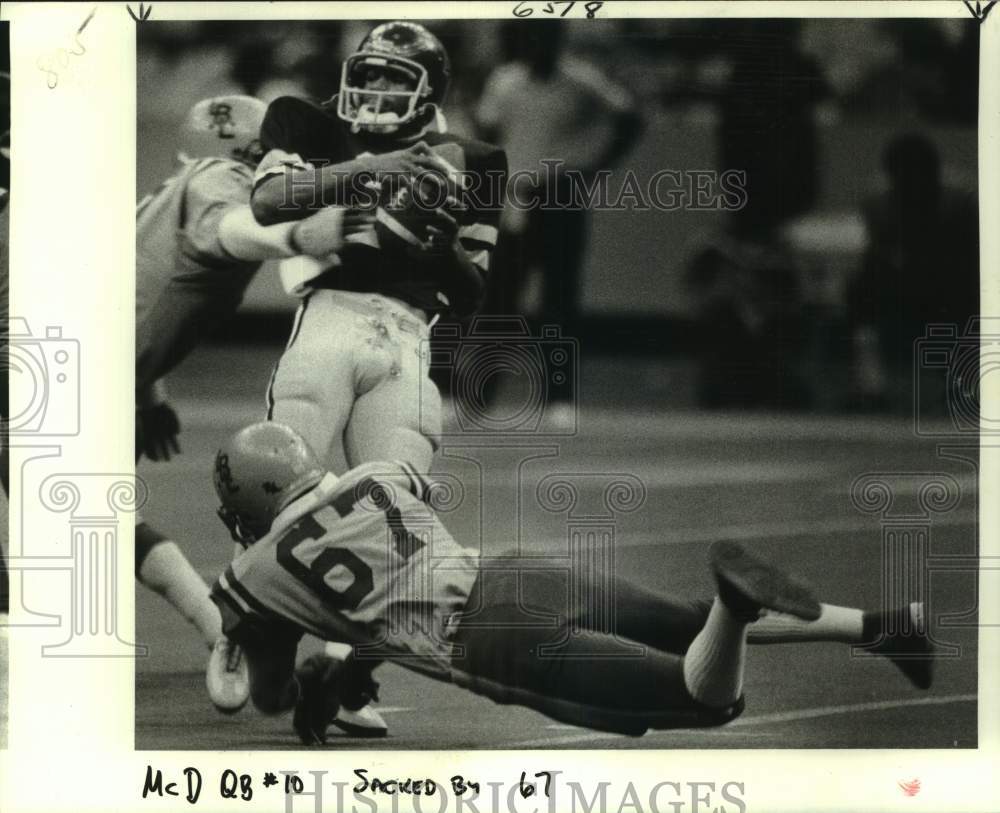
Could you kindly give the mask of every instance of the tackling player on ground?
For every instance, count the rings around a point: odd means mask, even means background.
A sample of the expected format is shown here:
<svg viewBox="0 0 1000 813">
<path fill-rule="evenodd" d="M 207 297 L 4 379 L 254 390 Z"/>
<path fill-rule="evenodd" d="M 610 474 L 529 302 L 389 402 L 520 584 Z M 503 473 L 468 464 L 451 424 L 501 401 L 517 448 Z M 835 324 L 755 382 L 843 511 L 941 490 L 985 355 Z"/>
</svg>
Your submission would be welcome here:
<svg viewBox="0 0 1000 813">
<path fill-rule="evenodd" d="M 236 310 L 251 279 L 265 260 L 305 254 L 324 256 L 340 247 L 343 234 L 368 223 L 367 216 L 347 215 L 341 210 L 326 210 L 298 223 L 262 228 L 253 218 L 249 206 L 254 170 L 261 157 L 259 130 L 266 108 L 262 101 L 247 96 L 224 96 L 200 101 L 188 114 L 181 133 L 181 169 L 140 202 L 137 209 L 136 346 L 136 461 L 143 453 L 152 461 L 166 460 L 178 451 L 179 419 L 167 401 L 163 378 L 189 354 L 206 333 Z M 246 675 L 237 650 L 223 637 L 218 611 L 209 599 L 208 588 L 174 542 L 139 519 L 136 529 L 136 578 L 166 599 L 198 629 L 212 653 L 207 677 L 210 697 L 221 710 L 234 711 L 247 701 Z"/>
<path fill-rule="evenodd" d="M 567 580 L 532 558 L 502 557 L 486 560 L 455 542 L 431 509 L 434 487 L 405 463 L 368 463 L 339 478 L 326 470 L 301 437 L 284 425 L 268 421 L 241 430 L 217 453 L 214 477 L 222 518 L 246 550 L 218 580 L 211 594 L 223 614 L 225 632 L 247 652 L 252 700 L 266 714 L 295 709 L 292 725 L 304 744 L 321 744 L 345 694 L 364 693 L 363 676 L 325 655 L 313 655 L 296 669 L 296 648 L 303 633 L 355 642 L 358 651 L 461 686 L 501 702 L 523 704 L 562 722 L 635 735 L 650 729 L 722 725 L 743 711 L 743 671 L 747 642 L 834 641 L 871 645 L 898 665 L 914 685 L 927 689 L 931 681 L 930 647 L 916 605 L 885 614 L 819 604 L 807 589 L 730 542 L 715 543 L 709 553 L 718 591 L 712 601 L 675 602 L 615 578 L 614 631 L 606 632 L 607 580 L 602 573 L 572 574 L 581 589 L 567 591 Z M 527 623 L 541 613 L 559 619 L 555 627 Z M 623 644 L 645 648 L 640 657 L 621 657 Z"/>
</svg>

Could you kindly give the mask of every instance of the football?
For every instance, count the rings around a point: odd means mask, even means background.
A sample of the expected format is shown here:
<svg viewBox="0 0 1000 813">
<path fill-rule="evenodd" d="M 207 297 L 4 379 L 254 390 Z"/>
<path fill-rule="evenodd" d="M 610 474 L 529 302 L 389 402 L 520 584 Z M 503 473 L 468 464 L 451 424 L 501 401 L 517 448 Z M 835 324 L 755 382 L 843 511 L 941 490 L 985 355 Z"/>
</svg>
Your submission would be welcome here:
<svg viewBox="0 0 1000 813">
<path fill-rule="evenodd" d="M 428 172 L 417 176 L 388 179 L 383 185 L 376 213 L 375 227 L 380 247 L 389 254 L 402 253 L 409 247 L 417 247 L 426 242 L 428 238 L 427 226 L 435 221 L 439 210 L 446 211 L 456 218 L 461 210 L 461 205 L 455 205 L 455 185 L 444 173 Z"/>
</svg>

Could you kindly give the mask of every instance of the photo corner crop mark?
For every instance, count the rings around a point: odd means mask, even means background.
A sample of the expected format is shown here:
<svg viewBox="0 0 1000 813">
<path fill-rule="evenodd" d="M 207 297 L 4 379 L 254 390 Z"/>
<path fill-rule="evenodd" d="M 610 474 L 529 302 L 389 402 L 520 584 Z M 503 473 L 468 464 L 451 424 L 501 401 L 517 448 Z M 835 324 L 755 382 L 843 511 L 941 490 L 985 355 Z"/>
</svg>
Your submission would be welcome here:
<svg viewBox="0 0 1000 813">
<path fill-rule="evenodd" d="M 152 5 L 146 7 L 144 3 L 140 3 L 137 16 L 130 5 L 126 6 L 129 14 L 136 23 L 140 23 L 146 21 L 150 16 L 152 9 Z"/>
<path fill-rule="evenodd" d="M 984 4 L 980 0 L 976 0 L 974 4 L 969 0 L 963 0 L 966 7 L 973 16 L 977 19 L 980 24 L 984 22 L 990 12 L 996 4 L 998 0 L 990 0 Z"/>
</svg>

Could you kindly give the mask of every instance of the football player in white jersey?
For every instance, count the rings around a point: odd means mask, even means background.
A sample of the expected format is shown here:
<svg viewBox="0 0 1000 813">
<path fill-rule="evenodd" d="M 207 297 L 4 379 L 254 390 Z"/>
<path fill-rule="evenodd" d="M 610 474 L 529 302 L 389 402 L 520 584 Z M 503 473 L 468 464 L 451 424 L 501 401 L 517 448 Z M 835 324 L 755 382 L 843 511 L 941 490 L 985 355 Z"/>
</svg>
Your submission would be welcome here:
<svg viewBox="0 0 1000 813">
<path fill-rule="evenodd" d="M 371 679 L 322 653 L 296 667 L 296 648 L 303 633 L 355 642 L 355 657 L 380 658 L 504 702 L 522 704 L 569 724 L 636 735 L 648 729 L 722 725 L 743 712 L 743 671 L 747 642 L 836 641 L 871 645 L 897 665 L 916 687 L 931 685 L 930 645 L 925 634 L 904 636 L 923 611 L 919 604 L 885 614 L 819 604 L 808 589 L 728 541 L 714 544 L 709 554 L 718 592 L 711 601 L 674 602 L 616 577 L 611 595 L 603 574 L 572 574 L 577 590 L 568 587 L 567 574 L 514 555 L 485 560 L 453 539 L 432 511 L 433 486 L 404 462 L 368 463 L 339 477 L 325 470 L 304 440 L 286 425 L 265 421 L 238 432 L 217 454 L 214 475 L 222 519 L 246 549 L 216 582 L 211 595 L 223 614 L 225 634 L 242 645 L 248 659 L 251 695 L 257 708 L 269 714 L 294 709 L 293 727 L 304 744 L 323 744 L 328 726 L 342 703 L 375 696 Z M 605 630 L 609 595 L 614 596 L 615 630 Z M 527 623 L 541 613 L 559 620 L 554 626 Z M 632 645 L 638 656 L 621 657 L 623 643 Z"/>
<path fill-rule="evenodd" d="M 181 168 L 137 205 L 136 327 L 136 461 L 143 455 L 154 461 L 165 460 L 178 451 L 179 420 L 166 399 L 164 377 L 186 357 L 208 330 L 235 312 L 250 281 L 265 260 L 301 255 L 324 256 L 342 246 L 342 236 L 353 228 L 367 226 L 370 216 L 329 208 L 297 223 L 261 227 L 253 218 L 249 206 L 255 168 L 261 157 L 259 131 L 267 106 L 256 98 L 234 95 L 205 99 L 192 107 L 181 130 Z M 239 653 L 222 634 L 218 611 L 209 599 L 209 588 L 187 561 L 177 544 L 139 519 L 136 529 L 136 574 L 140 582 L 161 595 L 193 623 L 212 652 L 207 677 L 210 696 L 220 710 L 235 711 L 246 702 L 248 689 Z"/>
</svg>

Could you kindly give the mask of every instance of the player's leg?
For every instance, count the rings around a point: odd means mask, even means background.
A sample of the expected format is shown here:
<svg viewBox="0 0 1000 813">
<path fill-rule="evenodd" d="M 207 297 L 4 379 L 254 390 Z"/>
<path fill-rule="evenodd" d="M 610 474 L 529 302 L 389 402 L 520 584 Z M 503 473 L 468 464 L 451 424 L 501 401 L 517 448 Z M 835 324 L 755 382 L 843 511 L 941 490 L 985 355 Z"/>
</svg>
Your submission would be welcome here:
<svg viewBox="0 0 1000 813">
<path fill-rule="evenodd" d="M 704 625 L 711 607 L 711 600 L 676 600 L 642 587 L 626 579 L 596 570 L 575 570 L 568 577 L 573 580 L 573 590 L 567 592 L 568 621 L 575 628 L 609 633 L 667 652 L 683 655 Z M 521 587 L 530 598 L 532 584 L 529 580 Z M 568 606 L 571 594 L 573 605 Z"/>
<path fill-rule="evenodd" d="M 135 537 L 135 573 L 138 581 L 162 597 L 198 630 L 210 653 L 206 674 L 206 681 L 211 700 L 221 712 L 232 713 L 243 707 L 248 699 L 248 682 L 246 664 L 240 652 L 222 633 L 222 624 L 218 609 L 210 599 L 208 586 L 187 560 L 176 543 L 137 518 Z M 142 410 L 136 409 L 136 464 L 141 456 L 143 428 Z"/>
<path fill-rule="evenodd" d="M 388 728 L 384 719 L 371 703 L 378 700 L 378 683 L 371 674 L 383 661 L 374 659 L 357 659 L 353 653 L 353 647 L 336 643 L 333 648 L 328 643 L 324 651 L 329 656 L 332 652 L 335 660 L 344 666 L 338 678 L 339 682 L 337 691 L 340 704 L 332 723 L 351 737 L 378 738 L 387 736 Z"/>
<path fill-rule="evenodd" d="M 329 469 L 339 475 L 349 469 L 343 448 L 343 434 L 355 400 L 355 356 L 359 330 L 364 324 L 362 316 L 337 305 L 334 292 L 323 290 L 311 294 L 299 308 L 287 347 L 274 369 L 268 391 L 268 419 L 288 425 L 301 435 Z"/>
<path fill-rule="evenodd" d="M 211 649 L 222 635 L 221 619 L 218 610 L 209 597 L 209 587 L 184 556 L 177 544 L 141 521 L 136 527 L 135 557 L 136 577 L 141 583 L 163 597 L 184 617 L 197 628 L 207 647 Z"/>
<path fill-rule="evenodd" d="M 928 689 L 933 681 L 933 647 L 929 638 L 923 603 L 914 602 L 905 607 L 887 611 L 867 611 L 857 608 L 821 604 L 821 616 L 817 619 L 810 621 L 768 610 L 748 629 L 748 643 L 753 645 L 807 642 L 838 642 L 853 645 L 865 646 L 869 652 L 886 656 L 917 688 Z"/>
<path fill-rule="evenodd" d="M 685 682 L 692 695 L 701 702 L 713 707 L 721 707 L 736 701 L 741 695 L 748 626 L 758 618 L 763 609 L 776 610 L 813 621 L 820 616 L 820 606 L 806 588 L 755 558 L 735 543 L 721 542 L 711 546 L 710 557 L 718 588 L 718 594 L 714 600 L 705 625 L 688 649 L 684 661 Z"/>
<path fill-rule="evenodd" d="M 350 468 L 372 461 L 403 460 L 422 473 L 429 471 L 441 433 L 441 398 L 437 387 L 429 377 L 425 328 L 413 318 L 408 316 L 385 319 L 386 329 L 384 333 L 373 327 L 371 335 L 359 357 L 357 397 L 344 434 L 345 447 Z"/>
<path fill-rule="evenodd" d="M 528 606 L 513 574 L 483 573 L 473 589 L 468 606 L 478 610 L 463 617 L 454 636 L 453 677 L 456 684 L 504 704 L 515 703 L 533 708 L 553 719 L 573 725 L 636 735 L 650 728 L 688 727 L 723 724 L 740 712 L 741 706 L 735 703 L 721 710 L 700 703 L 687 688 L 682 655 L 636 646 L 634 641 L 600 632 L 570 628 L 564 616 L 554 627 L 542 623 L 536 612 L 565 613 L 565 603 L 558 597 L 544 606 L 533 600 Z M 555 595 L 560 592 L 559 576 L 534 572 L 520 580 L 535 582 L 536 596 Z M 623 644 L 631 647 L 631 653 L 624 653 Z"/>
<path fill-rule="evenodd" d="M 324 654 L 316 654 L 305 660 L 295 671 L 295 681 L 297 685 L 297 696 L 294 703 L 293 728 L 304 745 L 320 745 L 326 743 L 326 732 L 331 721 L 349 734 L 368 737 L 376 736 L 366 721 L 352 727 L 342 723 L 341 712 L 346 704 L 359 710 L 367 707 L 372 699 L 377 699 L 377 686 L 370 676 L 376 662 L 366 664 L 352 657 L 342 661 Z"/>
<path fill-rule="evenodd" d="M 478 581 L 468 604 L 480 611 L 463 619 L 456 634 L 456 682 L 504 702 L 520 702 L 564 721 L 628 733 L 640 733 L 647 728 L 721 724 L 735 717 L 742 709 L 742 683 L 747 627 L 765 607 L 815 619 L 820 608 L 806 590 L 732 545 L 716 545 L 711 555 L 719 590 L 705 624 L 683 656 L 650 648 L 632 657 L 623 656 L 622 639 L 602 632 L 583 631 L 567 637 L 564 629 L 556 629 L 557 649 L 546 654 L 546 639 L 553 635 L 538 626 L 525 626 L 525 610 L 542 609 L 525 606 L 516 575 Z M 558 613 L 561 605 L 557 599 L 546 609 Z"/>
<path fill-rule="evenodd" d="M 430 468 L 440 424 L 440 395 L 427 375 L 423 354 L 424 327 L 410 316 L 394 317 L 389 306 L 372 307 L 365 322 L 357 328 L 353 392 L 359 393 L 355 399 L 343 434 L 347 469 L 353 468 L 366 462 L 396 460 L 405 460 L 423 473 Z M 334 721 L 335 725 L 353 736 L 380 737 L 387 735 L 387 725 L 362 692 L 356 702 L 344 698 Z M 329 641 L 324 648 L 326 655 L 344 662 L 352 651 L 350 645 Z M 356 664 L 367 664 L 368 678 L 378 662 L 352 661 Z M 432 432 L 426 433 L 421 425 L 431 425 Z M 369 307 L 369 303 L 361 302 L 357 307 Z"/>
<path fill-rule="evenodd" d="M 917 688 L 928 688 L 932 681 L 932 646 L 928 638 L 922 603 L 887 611 L 872 611 L 821 603 L 819 619 L 807 620 L 768 609 L 747 629 L 747 643 L 752 645 L 811 642 L 835 642 L 867 646 L 871 652 L 886 656 Z M 707 621 L 712 607 L 712 600 L 675 601 L 618 578 L 611 579 L 602 573 L 575 574 L 577 603 L 572 610 L 572 621 L 576 626 L 599 631 L 613 631 L 616 635 L 669 652 L 683 654 Z"/>
<path fill-rule="evenodd" d="M 427 333 L 423 325 L 407 314 L 392 315 L 391 311 L 379 313 L 371 323 L 364 350 L 359 354 L 357 397 L 344 436 L 348 464 L 351 468 L 366 462 L 403 460 L 422 473 L 429 471 L 440 433 L 441 403 L 439 391 L 430 378 L 427 357 Z M 387 728 L 381 717 L 367 701 L 365 692 L 361 692 L 357 702 L 343 701 L 333 723 L 354 736 L 385 736 Z M 345 645 L 328 643 L 324 652 L 333 657 L 343 659 L 350 650 Z M 367 684 L 372 684 L 371 673 L 378 665 L 379 661 L 355 661 L 357 669 L 368 668 Z"/>
<path fill-rule="evenodd" d="M 249 695 L 257 709 L 269 715 L 291 710 L 300 694 L 294 675 L 297 648 L 302 635 L 296 626 L 279 618 L 272 613 L 266 617 L 253 608 L 262 606 L 252 589 L 260 586 L 251 581 L 249 586 L 239 582 L 229 567 L 211 589 L 211 599 L 220 617 L 223 633 L 232 651 L 242 653 L 242 659 L 246 669 Z"/>
<path fill-rule="evenodd" d="M 270 715 L 282 713 L 291 710 L 295 705 L 300 693 L 295 674 L 295 662 L 298 643 L 285 640 L 262 640 L 242 640 L 239 645 L 243 652 L 247 662 L 250 688 L 250 696 L 255 708 L 262 713 Z"/>
</svg>

